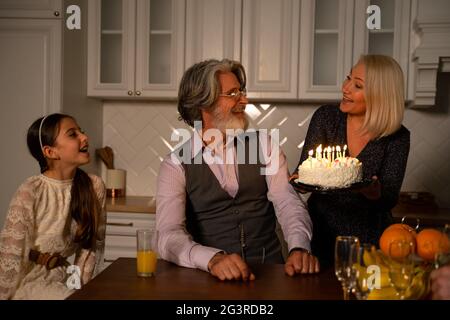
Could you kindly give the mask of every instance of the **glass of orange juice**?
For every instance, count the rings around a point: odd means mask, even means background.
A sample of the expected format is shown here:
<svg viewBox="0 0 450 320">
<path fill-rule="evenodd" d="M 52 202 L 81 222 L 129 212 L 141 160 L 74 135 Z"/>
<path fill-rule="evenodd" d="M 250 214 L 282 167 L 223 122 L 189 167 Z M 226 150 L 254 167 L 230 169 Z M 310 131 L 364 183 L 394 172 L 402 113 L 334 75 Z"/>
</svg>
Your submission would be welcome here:
<svg viewBox="0 0 450 320">
<path fill-rule="evenodd" d="M 153 231 L 146 229 L 142 229 L 137 231 L 137 275 L 141 277 L 150 277 L 154 275 L 156 271 L 157 259 L 157 255 L 155 250 L 152 250 L 151 241 Z"/>
</svg>

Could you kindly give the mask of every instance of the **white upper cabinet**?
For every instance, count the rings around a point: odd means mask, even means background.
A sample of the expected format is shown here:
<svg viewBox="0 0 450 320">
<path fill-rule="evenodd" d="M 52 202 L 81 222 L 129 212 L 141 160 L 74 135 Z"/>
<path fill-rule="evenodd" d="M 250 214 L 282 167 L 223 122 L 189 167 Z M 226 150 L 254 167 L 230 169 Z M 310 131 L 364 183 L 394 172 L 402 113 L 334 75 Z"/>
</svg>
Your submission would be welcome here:
<svg viewBox="0 0 450 320">
<path fill-rule="evenodd" d="M 354 0 L 303 0 L 301 9 L 300 46 L 299 81 L 299 98 L 305 100 L 336 100 L 341 98 L 341 82 L 349 71 L 352 65 L 353 24 Z"/>
<path fill-rule="evenodd" d="M 249 98 L 274 99 L 298 99 L 298 86 L 299 36 L 300 0 L 243 0 L 242 48 L 242 62 L 247 72 L 247 89 Z"/>
<path fill-rule="evenodd" d="M 353 63 L 357 62 L 361 54 L 381 54 L 393 57 L 401 65 L 405 78 L 405 84 L 411 67 L 409 64 L 412 62 L 410 58 L 409 52 L 411 25 L 410 17 L 411 15 L 411 0 L 360 0 L 355 2 L 355 38 L 353 58 Z M 380 10 L 380 16 L 381 28 L 370 30 L 366 25 L 366 20 L 368 16 L 366 12 L 369 5 L 376 5 Z"/>
<path fill-rule="evenodd" d="M 65 14 L 62 11 L 62 0 L 0 0 L 0 17 L 11 18 L 53 18 L 58 19 Z"/>
<path fill-rule="evenodd" d="M 208 59 L 216 59 L 220 60 L 226 58 L 234 60 L 241 60 L 242 0 L 187 0 L 186 8 L 187 12 L 186 17 L 186 68 L 198 62 Z"/>
<path fill-rule="evenodd" d="M 178 86 L 184 67 L 184 38 L 185 16 L 185 0 L 89 0 L 89 6 L 88 73 L 88 95 L 108 98 L 135 97 L 174 98 L 177 94 Z"/>
<path fill-rule="evenodd" d="M 247 72 L 247 89 L 249 98 L 259 100 L 336 101 L 340 99 L 342 82 L 361 54 L 368 53 L 386 54 L 395 58 L 403 68 L 406 79 L 411 82 L 408 72 L 413 68 L 410 50 L 412 0 L 89 0 L 88 95 L 106 98 L 173 98 L 177 96 L 178 84 L 185 69 L 202 60 L 227 58 L 241 61 Z M 380 29 L 369 30 L 366 23 L 372 14 L 366 10 L 371 4 L 380 7 Z"/>
<path fill-rule="evenodd" d="M 397 60 L 403 69 L 406 82 L 411 61 L 409 51 L 411 0 L 303 0 L 301 10 L 301 32 L 299 80 L 299 100 L 337 100 L 341 98 L 341 84 L 353 65 L 357 62 L 361 54 L 382 54 L 391 56 Z M 368 29 L 367 20 L 375 13 L 367 10 L 370 5 L 375 5 L 379 7 L 380 29 Z"/>
<path fill-rule="evenodd" d="M 221 59 L 226 58 L 241 61 L 246 69 L 247 75 L 247 89 L 249 98 L 268 99 L 298 99 L 298 60 L 300 4 L 300 0 L 187 0 L 186 9 L 186 43 L 185 64 L 186 68 L 197 62 L 209 59 Z"/>
</svg>

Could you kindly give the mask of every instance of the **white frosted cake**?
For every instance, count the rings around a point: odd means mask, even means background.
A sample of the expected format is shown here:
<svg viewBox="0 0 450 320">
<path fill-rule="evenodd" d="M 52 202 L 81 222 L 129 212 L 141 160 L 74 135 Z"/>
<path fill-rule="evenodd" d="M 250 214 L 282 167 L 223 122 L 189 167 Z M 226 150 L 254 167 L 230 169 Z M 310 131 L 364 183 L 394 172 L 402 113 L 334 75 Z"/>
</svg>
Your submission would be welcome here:
<svg viewBox="0 0 450 320">
<path fill-rule="evenodd" d="M 327 158 L 320 155 L 316 158 L 312 157 L 310 151 L 310 156 L 298 167 L 298 181 L 305 184 L 317 186 L 325 188 L 344 188 L 362 180 L 362 163 L 356 158 L 342 156 L 336 157 L 329 155 Z"/>
</svg>

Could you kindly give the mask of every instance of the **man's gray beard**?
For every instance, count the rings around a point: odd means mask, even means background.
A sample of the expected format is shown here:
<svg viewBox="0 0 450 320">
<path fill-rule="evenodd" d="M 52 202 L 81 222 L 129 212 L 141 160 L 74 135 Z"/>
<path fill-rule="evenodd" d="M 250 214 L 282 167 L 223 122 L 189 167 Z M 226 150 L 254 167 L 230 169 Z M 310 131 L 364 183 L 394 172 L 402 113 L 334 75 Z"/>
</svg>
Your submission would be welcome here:
<svg viewBox="0 0 450 320">
<path fill-rule="evenodd" d="M 222 116 L 218 113 L 214 113 L 215 121 L 214 119 L 214 124 L 217 129 L 225 135 L 227 129 L 230 130 L 230 129 L 235 130 L 239 130 L 239 129 L 244 131 L 247 130 L 249 123 L 247 113 L 246 115 L 244 111 L 244 117 L 243 119 L 239 119 L 236 117 L 232 115 L 228 120 L 224 120 Z"/>
</svg>

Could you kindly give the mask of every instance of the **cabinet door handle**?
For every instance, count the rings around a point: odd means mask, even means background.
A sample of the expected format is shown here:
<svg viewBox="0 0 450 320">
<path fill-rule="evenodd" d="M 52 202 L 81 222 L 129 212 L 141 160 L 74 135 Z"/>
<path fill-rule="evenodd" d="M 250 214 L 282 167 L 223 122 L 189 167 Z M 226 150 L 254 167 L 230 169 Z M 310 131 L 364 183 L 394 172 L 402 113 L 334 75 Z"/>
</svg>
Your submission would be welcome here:
<svg viewBox="0 0 450 320">
<path fill-rule="evenodd" d="M 107 223 L 106 224 L 106 225 L 113 226 L 120 226 L 133 227 L 133 222 L 127 223 L 117 223 L 109 222 Z"/>
<path fill-rule="evenodd" d="M 134 95 L 133 94 L 133 91 L 131 90 L 130 90 L 126 93 L 130 96 Z"/>
<path fill-rule="evenodd" d="M 136 91 L 136 95 L 139 96 L 141 95 L 141 91 Z"/>
<path fill-rule="evenodd" d="M 54 16 L 58 17 L 60 14 L 60 12 L 58 11 L 54 11 Z"/>
</svg>

